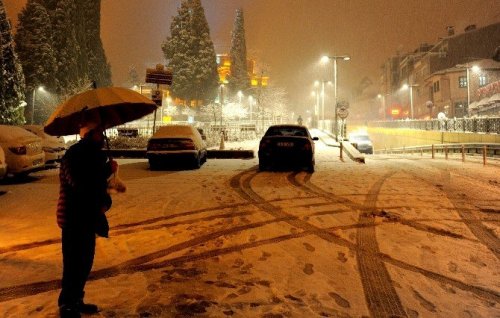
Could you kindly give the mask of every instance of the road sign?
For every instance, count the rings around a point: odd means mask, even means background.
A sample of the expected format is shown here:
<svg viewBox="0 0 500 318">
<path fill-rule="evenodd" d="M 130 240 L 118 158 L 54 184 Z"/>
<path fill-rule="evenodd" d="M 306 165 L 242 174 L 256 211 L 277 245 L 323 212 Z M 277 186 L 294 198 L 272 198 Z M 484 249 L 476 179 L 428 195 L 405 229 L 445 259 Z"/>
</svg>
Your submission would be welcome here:
<svg viewBox="0 0 500 318">
<path fill-rule="evenodd" d="M 171 85 L 172 83 L 173 75 L 171 70 L 169 69 L 165 69 L 163 65 L 159 64 L 154 69 L 148 68 L 146 71 L 146 83 L 162 84 Z"/>
<path fill-rule="evenodd" d="M 344 107 L 342 107 L 337 109 L 337 113 L 338 117 L 341 117 L 339 118 L 344 119 L 348 117 L 349 113 L 348 109 Z"/>
</svg>

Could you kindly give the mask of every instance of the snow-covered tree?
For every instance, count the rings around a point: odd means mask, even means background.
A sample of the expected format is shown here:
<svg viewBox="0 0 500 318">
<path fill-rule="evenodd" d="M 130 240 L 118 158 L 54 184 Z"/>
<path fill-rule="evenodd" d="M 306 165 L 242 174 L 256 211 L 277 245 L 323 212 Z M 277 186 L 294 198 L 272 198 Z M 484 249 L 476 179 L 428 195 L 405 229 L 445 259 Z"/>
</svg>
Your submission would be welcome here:
<svg viewBox="0 0 500 318">
<path fill-rule="evenodd" d="M 40 4 L 35 0 L 29 0 L 19 15 L 18 22 L 17 31 L 15 35 L 16 51 L 22 66 L 26 83 L 26 90 L 28 107 L 26 107 L 24 113 L 27 118 L 31 118 L 31 112 L 34 110 L 33 99 L 36 87 L 43 86 L 48 91 L 54 92 L 56 85 L 55 75 L 57 68 L 53 50 L 52 33 L 50 18 L 45 7 Z M 42 122 L 42 118 L 35 118 L 35 122 Z M 35 116 L 41 114 L 41 112 L 35 112 Z"/>
<path fill-rule="evenodd" d="M 77 41 L 76 34 L 76 30 L 73 24 L 73 15 L 76 14 L 76 6 L 73 0 L 59 0 L 56 6 L 55 11 L 50 14 L 52 18 L 53 32 L 54 53 L 57 63 L 57 70 L 56 77 L 58 86 L 56 91 L 63 96 L 72 95 L 78 91 L 81 85 L 83 75 L 78 70 L 77 58 L 80 47 Z"/>
<path fill-rule="evenodd" d="M 81 13 L 76 17 L 82 22 L 84 35 L 81 45 L 85 45 L 84 50 L 86 53 L 87 59 L 86 63 L 88 67 L 88 78 L 96 82 L 99 87 L 112 86 L 111 77 L 111 69 L 106 57 L 100 34 L 101 6 L 101 0 L 86 0 L 79 2 L 83 4 L 83 16 Z"/>
<path fill-rule="evenodd" d="M 285 88 L 270 86 L 266 86 L 268 87 L 262 88 L 260 99 L 261 114 L 267 114 L 266 117 L 284 117 L 288 111 L 286 106 L 287 104 L 287 94 Z"/>
<path fill-rule="evenodd" d="M 177 11 L 177 15 L 173 17 L 170 29 L 171 34 L 162 45 L 162 49 L 170 67 L 173 69 L 173 81 L 171 87 L 173 95 L 189 102 L 193 97 L 191 92 L 192 88 L 191 82 L 194 76 L 193 61 L 193 55 L 190 51 L 189 44 L 191 37 L 189 25 L 190 25 L 190 17 L 188 1 L 184 0 L 181 4 Z"/>
<path fill-rule="evenodd" d="M 221 104 L 217 103 L 210 103 L 201 107 L 201 108 L 199 112 L 200 118 L 207 121 L 212 121 L 213 119 L 214 124 L 217 124 L 218 120 L 220 121 L 221 115 L 222 113 Z"/>
<path fill-rule="evenodd" d="M 21 124 L 25 122 L 24 114 L 25 98 L 25 82 L 21 65 L 16 54 L 12 35 L 10 22 L 7 18 L 3 0 L 0 0 L 0 70 L 1 74 L 0 91 L 0 123 L 7 124 Z"/>
<path fill-rule="evenodd" d="M 208 24 L 200 0 L 183 0 L 180 7 L 178 9 L 177 16 L 174 17 L 170 28 L 171 34 L 162 45 L 163 52 L 168 62 L 169 67 L 173 69 L 174 76 L 173 80 L 172 89 L 173 95 L 187 101 L 189 106 L 191 100 L 201 100 L 205 102 L 209 102 L 214 100 L 217 93 L 218 79 L 215 50 L 210 36 Z"/>
<path fill-rule="evenodd" d="M 243 12 L 241 8 L 236 11 L 236 17 L 234 23 L 232 34 L 230 54 L 231 65 L 230 68 L 230 74 L 228 77 L 228 85 L 232 93 L 235 94 L 239 91 L 244 91 L 250 87 L 250 80 L 247 67 L 247 58 L 245 34 Z"/>
<path fill-rule="evenodd" d="M 217 68 L 215 49 L 210 36 L 210 31 L 203 7 L 200 0 L 191 0 L 192 4 L 192 34 L 197 36 L 199 38 L 193 37 L 194 42 L 192 46 L 195 50 L 195 72 L 196 80 L 195 82 L 198 86 L 195 97 L 197 100 L 212 101 L 216 98 L 219 79 Z"/>
</svg>

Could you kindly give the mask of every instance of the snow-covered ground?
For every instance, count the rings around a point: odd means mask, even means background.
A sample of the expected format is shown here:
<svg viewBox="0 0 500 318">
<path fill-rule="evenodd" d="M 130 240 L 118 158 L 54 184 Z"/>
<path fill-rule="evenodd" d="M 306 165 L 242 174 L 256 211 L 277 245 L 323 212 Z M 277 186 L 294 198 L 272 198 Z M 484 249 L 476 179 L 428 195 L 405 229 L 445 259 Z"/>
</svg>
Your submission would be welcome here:
<svg viewBox="0 0 500 318">
<path fill-rule="evenodd" d="M 500 317 L 500 223 L 500 172 L 498 166 L 414 156 L 367 156 L 366 164 L 354 163 L 345 157 L 340 161 L 338 148 L 330 147 L 319 141 L 317 145 L 316 173 L 290 171 L 258 172 L 258 160 L 210 160 L 199 170 L 171 171 L 150 171 L 146 160 L 126 159 L 119 160 L 121 176 L 129 186 L 127 193 L 114 195 L 113 207 L 108 213 L 111 230 L 109 239 L 98 239 L 94 268 L 86 289 L 86 300 L 100 305 L 102 317 L 376 317 Z M 0 266 L 0 317 L 57 317 L 57 299 L 61 269 L 60 233 L 55 220 L 55 207 L 58 194 L 58 170 L 53 169 L 36 173 L 30 180 L 20 182 L 8 180 L 0 183 Z M 258 149 L 258 140 L 242 143 L 225 143 L 226 149 Z"/>
</svg>

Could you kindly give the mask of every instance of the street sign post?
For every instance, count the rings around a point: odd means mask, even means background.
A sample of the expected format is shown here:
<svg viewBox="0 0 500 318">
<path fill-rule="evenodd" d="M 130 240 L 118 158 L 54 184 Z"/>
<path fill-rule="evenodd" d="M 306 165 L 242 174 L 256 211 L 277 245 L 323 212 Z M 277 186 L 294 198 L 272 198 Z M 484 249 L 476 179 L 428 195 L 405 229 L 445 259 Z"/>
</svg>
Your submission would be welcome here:
<svg viewBox="0 0 500 318">
<path fill-rule="evenodd" d="M 151 83 L 156 84 L 156 90 L 152 90 L 151 98 L 158 106 L 162 106 L 162 92 L 159 88 L 160 84 L 168 85 L 172 84 L 173 75 L 171 69 L 165 69 L 164 65 L 158 63 L 154 69 L 150 68 L 146 69 L 146 83 Z M 156 120 L 156 109 L 154 113 L 153 128 L 153 133 L 155 132 Z"/>
</svg>

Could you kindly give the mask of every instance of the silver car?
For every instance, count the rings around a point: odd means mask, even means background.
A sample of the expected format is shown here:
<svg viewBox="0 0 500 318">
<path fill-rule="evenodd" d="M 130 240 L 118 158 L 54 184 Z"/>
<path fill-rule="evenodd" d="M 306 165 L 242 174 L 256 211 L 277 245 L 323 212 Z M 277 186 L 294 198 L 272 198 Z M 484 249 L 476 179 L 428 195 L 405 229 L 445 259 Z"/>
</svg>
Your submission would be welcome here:
<svg viewBox="0 0 500 318">
<path fill-rule="evenodd" d="M 195 127 L 188 125 L 169 125 L 160 127 L 148 141 L 147 150 L 147 156 L 151 169 L 157 169 L 160 167 L 167 167 L 187 165 L 198 170 L 207 159 L 207 151 L 206 146 L 199 131 Z"/>
<path fill-rule="evenodd" d="M 60 161 L 64 154 L 67 148 L 63 138 L 49 135 L 43 131 L 43 126 L 39 125 L 24 125 L 23 128 L 36 135 L 42 139 L 42 148 L 45 154 L 45 164 L 54 164 Z"/>
<path fill-rule="evenodd" d="M 44 167 L 45 163 L 45 156 L 42 147 L 42 139 L 20 127 L 5 125 L 0 125 L 0 146 L 4 149 L 7 165 L 7 174 L 19 175 L 26 174 L 30 172 Z"/>
</svg>

